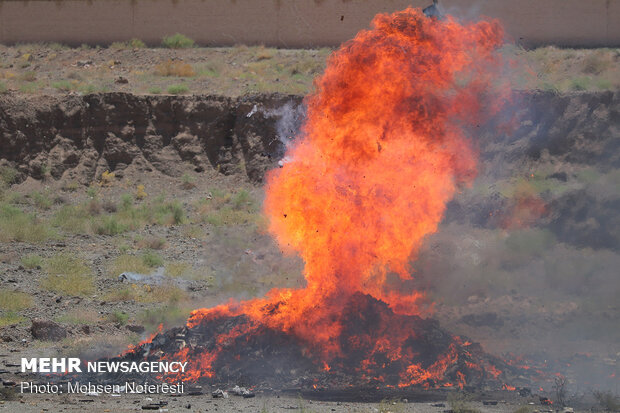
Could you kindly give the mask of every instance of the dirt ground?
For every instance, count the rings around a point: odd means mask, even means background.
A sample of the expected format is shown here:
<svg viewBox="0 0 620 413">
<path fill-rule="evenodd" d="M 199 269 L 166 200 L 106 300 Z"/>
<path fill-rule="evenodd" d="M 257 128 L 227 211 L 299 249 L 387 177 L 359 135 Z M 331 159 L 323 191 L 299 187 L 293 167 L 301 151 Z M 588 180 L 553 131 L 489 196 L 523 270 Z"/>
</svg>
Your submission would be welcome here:
<svg viewBox="0 0 620 413">
<path fill-rule="evenodd" d="M 26 412 L 59 411 L 74 412 L 86 410 L 90 412 L 127 412 L 144 411 L 143 406 L 156 403 L 167 402 L 158 411 L 176 412 L 180 411 L 195 412 L 223 412 L 227 413 L 238 412 L 292 412 L 323 413 L 327 412 L 394 413 L 416 412 L 421 413 L 442 413 L 450 410 L 450 403 L 445 401 L 421 402 L 412 402 L 400 400 L 387 400 L 376 403 L 336 402 L 309 400 L 293 395 L 260 395 L 250 399 L 232 396 L 226 399 L 212 399 L 210 395 L 191 396 L 149 397 L 130 395 L 115 397 L 106 396 L 94 397 L 83 396 L 79 397 L 60 396 L 63 402 L 59 403 L 47 396 L 35 395 L 24 397 L 21 401 L 0 403 L 0 411 L 21 411 Z M 525 412 L 552 412 L 557 411 L 546 406 L 541 406 L 539 402 L 524 398 L 517 400 L 496 400 L 496 405 L 486 405 L 481 401 L 471 401 L 466 403 L 466 408 L 482 413 L 511 413 L 520 408 Z"/>
<path fill-rule="evenodd" d="M 322 72 L 331 49 L 282 49 L 240 46 L 229 48 L 143 48 L 139 39 L 132 42 L 114 44 L 106 48 L 94 47 L 71 48 L 58 44 L 26 44 L 9 47 L 0 45 L 0 93 L 12 90 L 27 94 L 88 93 L 121 91 L 142 94 L 217 94 L 227 96 L 238 96 L 246 94 L 275 92 L 304 95 L 311 91 L 314 77 Z M 504 50 L 507 75 L 514 89 L 537 89 L 558 91 L 601 90 L 613 90 L 620 87 L 620 51 L 616 49 L 561 49 L 550 47 L 529 50 L 507 45 Z"/>
</svg>

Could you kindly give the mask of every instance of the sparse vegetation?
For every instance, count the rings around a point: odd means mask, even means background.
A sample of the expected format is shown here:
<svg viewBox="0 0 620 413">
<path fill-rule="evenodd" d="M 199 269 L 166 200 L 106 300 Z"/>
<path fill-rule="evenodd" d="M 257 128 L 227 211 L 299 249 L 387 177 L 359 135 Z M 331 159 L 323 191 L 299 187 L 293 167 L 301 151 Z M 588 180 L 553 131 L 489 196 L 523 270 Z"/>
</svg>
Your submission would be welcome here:
<svg viewBox="0 0 620 413">
<path fill-rule="evenodd" d="M 42 268 L 44 261 L 42 257 L 38 255 L 34 254 L 27 254 L 29 255 L 22 256 L 20 261 L 23 266 L 27 269 Z"/>
<path fill-rule="evenodd" d="M 101 186 L 108 187 L 113 185 L 115 181 L 116 176 L 114 172 L 111 172 L 106 170 L 102 173 L 100 183 Z"/>
<path fill-rule="evenodd" d="M 90 269 L 81 259 L 69 254 L 63 253 L 55 256 L 47 260 L 44 267 L 48 275 L 42 281 L 41 285 L 45 289 L 73 296 L 82 296 L 90 294 L 94 291 L 94 284 Z"/>
<path fill-rule="evenodd" d="M 0 166 L 0 188 L 5 187 L 9 187 L 16 182 L 18 174 L 17 170 L 11 167 L 5 166 Z"/>
<path fill-rule="evenodd" d="M 165 36 L 162 40 L 162 46 L 166 48 L 179 49 L 190 48 L 194 47 L 194 41 L 188 37 L 179 33 L 173 34 L 175 35 Z"/>
<path fill-rule="evenodd" d="M 171 76 L 180 77 L 192 77 L 196 75 L 196 73 L 192 67 L 192 66 L 188 64 L 181 61 L 175 61 L 168 59 L 168 60 L 160 63 L 156 65 L 154 71 L 156 75 L 161 76 L 167 77 Z"/>
<path fill-rule="evenodd" d="M 136 49 L 145 48 L 146 44 L 141 40 L 136 38 L 131 38 L 133 39 L 123 42 L 113 42 L 108 48 L 121 50 L 126 49 Z"/>
<path fill-rule="evenodd" d="M 141 200 L 146 198 L 148 195 L 145 190 L 145 189 L 144 185 L 140 184 L 137 187 L 135 196 L 137 200 Z"/>
<path fill-rule="evenodd" d="M 91 325 L 95 324 L 101 320 L 101 318 L 98 312 L 94 310 L 84 309 L 72 309 L 63 314 L 56 318 L 56 322 L 75 325 Z"/>
<path fill-rule="evenodd" d="M 151 236 L 152 237 L 142 238 L 137 240 L 136 246 L 139 248 L 145 248 L 155 250 L 159 250 L 163 248 L 166 244 L 166 240 L 163 238 Z"/>
<path fill-rule="evenodd" d="M 145 265 L 151 268 L 159 267 L 163 265 L 164 261 L 162 257 L 158 254 L 152 251 L 147 251 L 142 254 L 142 260 Z"/>
<path fill-rule="evenodd" d="M 117 310 L 109 314 L 108 318 L 110 322 L 121 325 L 121 326 L 126 325 L 128 320 L 129 320 L 129 315 L 122 311 Z"/>
<path fill-rule="evenodd" d="M 55 234 L 46 222 L 41 220 L 34 214 L 27 214 L 17 207 L 7 204 L 0 203 L 0 242 L 8 242 L 12 241 L 38 243 L 43 242 L 55 236 Z"/>
<path fill-rule="evenodd" d="M 191 278 L 192 274 L 192 268 L 190 264 L 183 262 L 177 261 L 179 262 L 173 262 L 165 264 L 165 274 L 172 277 L 187 277 Z"/>
<path fill-rule="evenodd" d="M 0 327 L 3 327 L 22 323 L 26 321 L 25 317 L 21 316 L 18 314 L 12 311 L 9 311 L 5 312 L 0 312 Z"/>
<path fill-rule="evenodd" d="M 167 92 L 174 95 L 188 93 L 189 89 L 186 85 L 182 84 L 175 84 L 177 85 L 172 85 L 168 87 Z"/>
<path fill-rule="evenodd" d="M 118 302 L 133 301 L 145 303 L 176 303 L 182 300 L 185 296 L 185 292 L 174 285 L 159 285 L 137 284 L 130 284 L 120 288 L 113 288 L 103 295 L 103 299 L 108 302 Z"/>
<path fill-rule="evenodd" d="M 186 190 L 188 190 L 192 189 L 196 187 L 194 180 L 188 173 L 185 173 L 182 177 L 182 182 L 181 187 Z"/>
<path fill-rule="evenodd" d="M 93 225 L 94 232 L 99 235 L 105 235 L 112 236 L 120 234 L 125 232 L 130 228 L 123 223 L 119 221 L 117 217 L 113 215 L 104 216 L 94 222 Z"/>
<path fill-rule="evenodd" d="M 61 81 L 56 81 L 51 83 L 51 86 L 56 89 L 60 91 L 65 92 L 71 91 L 76 89 L 77 84 L 67 80 L 59 80 Z"/>
<path fill-rule="evenodd" d="M 147 274 L 151 272 L 151 267 L 147 265 L 141 257 L 133 255 L 123 254 L 115 259 L 112 263 L 110 270 L 110 275 L 115 277 L 124 272 L 132 272 L 144 274 Z"/>
<path fill-rule="evenodd" d="M 2 290 L 0 293 L 0 309 L 7 311 L 17 312 L 23 310 L 32 306 L 33 301 L 31 296 L 23 292 L 15 291 Z"/>
<path fill-rule="evenodd" d="M 176 325 L 186 320 L 190 314 L 191 308 L 185 308 L 174 305 L 168 305 L 156 308 L 148 309 L 137 315 L 137 320 L 145 326 L 149 331 L 155 331 L 160 324 L 169 325 Z"/>
<path fill-rule="evenodd" d="M 258 224 L 260 217 L 258 213 L 258 205 L 249 192 L 242 189 L 235 193 L 228 193 L 217 190 L 213 190 L 208 198 L 202 200 L 198 206 L 198 220 L 216 226 L 225 226 L 247 224 Z"/>
<path fill-rule="evenodd" d="M 154 268 L 164 266 L 164 260 L 160 255 L 152 251 L 147 251 L 139 255 L 134 255 L 124 254 L 118 257 L 114 260 L 110 269 L 111 275 L 115 277 L 124 272 L 132 272 L 144 274 L 150 274 Z"/>
<path fill-rule="evenodd" d="M 33 202 L 36 207 L 37 208 L 41 210 L 46 210 L 50 209 L 53 203 L 51 199 L 47 193 L 43 193 L 36 191 L 31 194 L 31 197 L 33 201 Z"/>
</svg>

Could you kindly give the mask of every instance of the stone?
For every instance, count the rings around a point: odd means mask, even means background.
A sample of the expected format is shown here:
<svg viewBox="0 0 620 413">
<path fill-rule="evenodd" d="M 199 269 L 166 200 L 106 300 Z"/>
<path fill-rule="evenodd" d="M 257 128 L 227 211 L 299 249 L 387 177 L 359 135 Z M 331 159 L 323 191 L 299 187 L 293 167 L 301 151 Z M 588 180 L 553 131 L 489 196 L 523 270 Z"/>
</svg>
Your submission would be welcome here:
<svg viewBox="0 0 620 413">
<path fill-rule="evenodd" d="M 32 325 L 30 329 L 32 335 L 35 339 L 44 340 L 59 340 L 67 337 L 67 330 L 60 325 L 54 322 L 49 320 L 39 319 L 35 319 L 32 321 Z"/>
</svg>

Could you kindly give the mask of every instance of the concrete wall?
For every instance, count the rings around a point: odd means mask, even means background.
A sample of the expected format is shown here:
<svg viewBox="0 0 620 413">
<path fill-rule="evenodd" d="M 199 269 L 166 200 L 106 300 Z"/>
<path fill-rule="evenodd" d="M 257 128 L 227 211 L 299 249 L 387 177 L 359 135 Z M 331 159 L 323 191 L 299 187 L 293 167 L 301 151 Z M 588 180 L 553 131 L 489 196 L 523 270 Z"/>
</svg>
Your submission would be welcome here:
<svg viewBox="0 0 620 413">
<path fill-rule="evenodd" d="M 204 45 L 262 44 L 281 47 L 335 46 L 355 35 L 357 31 L 367 27 L 375 13 L 395 11 L 409 6 L 422 7 L 430 4 L 432 0 L 54 0 L 0 0 L 0 43 L 10 44 L 20 42 L 60 42 L 68 44 L 106 44 L 135 37 L 154 45 L 159 44 L 162 36 L 179 32 L 187 35 Z M 620 46 L 620 0 L 440 0 L 447 12 L 469 19 L 482 15 L 500 18 L 511 38 L 526 46 L 553 44 L 563 46 Z"/>
</svg>

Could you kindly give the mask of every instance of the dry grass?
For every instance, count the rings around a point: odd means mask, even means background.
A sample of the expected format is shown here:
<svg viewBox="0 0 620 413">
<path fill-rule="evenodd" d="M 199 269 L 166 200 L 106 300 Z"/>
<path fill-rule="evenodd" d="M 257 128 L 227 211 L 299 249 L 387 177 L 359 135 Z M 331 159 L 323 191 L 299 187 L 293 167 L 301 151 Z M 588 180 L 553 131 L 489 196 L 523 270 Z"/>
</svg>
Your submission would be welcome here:
<svg viewBox="0 0 620 413">
<path fill-rule="evenodd" d="M 514 88 L 521 89 L 536 89 L 551 90 L 559 92 L 575 91 L 616 89 L 620 88 L 620 49 L 603 48 L 599 49 L 562 49 L 549 46 L 530 50 L 526 50 L 514 47 L 506 47 L 504 53 L 507 58 L 517 66 L 509 72 L 510 79 Z"/>
<path fill-rule="evenodd" d="M 35 214 L 26 214 L 20 209 L 14 206 L 6 204 L 0 204 L 0 242 L 10 242 L 14 241 L 21 242 L 39 243 L 55 237 L 55 234 L 46 222 L 42 220 Z"/>
<path fill-rule="evenodd" d="M 164 238 L 151 236 L 149 237 L 136 239 L 136 247 L 140 249 L 145 249 L 160 250 L 164 248 L 166 244 L 166 240 Z"/>
<path fill-rule="evenodd" d="M 186 293 L 175 285 L 159 285 L 155 286 L 143 284 L 130 284 L 119 288 L 112 288 L 103 295 L 103 300 L 107 302 L 128 302 L 132 301 L 144 303 L 176 303 L 186 298 Z"/>
<path fill-rule="evenodd" d="M 254 93 L 275 92 L 306 95 L 313 90 L 313 79 L 322 73 L 332 48 L 297 50 L 241 46 L 222 48 L 200 48 L 182 49 L 193 44 L 191 40 L 179 35 L 167 37 L 166 46 L 175 49 L 167 52 L 171 59 L 154 64 L 159 55 L 157 49 L 146 49 L 141 52 L 146 58 L 136 60 L 133 49 L 144 47 L 139 41 L 114 44 L 109 50 L 101 49 L 99 58 L 93 57 L 92 49 L 70 49 L 64 46 L 36 44 L 5 47 L 7 57 L 0 72 L 0 93 L 12 89 L 27 93 L 65 93 L 72 92 L 91 93 L 101 91 L 121 91 L 157 94 L 163 91 L 176 94 L 191 92 L 237 96 Z M 545 89 L 557 91 L 619 89 L 620 85 L 620 50 L 611 48 L 591 49 L 564 49 L 549 47 L 527 50 L 513 46 L 506 46 L 504 52 L 510 63 L 507 68 L 507 76 L 515 89 Z M 64 65 L 66 60 L 87 59 L 94 60 L 95 70 L 76 70 L 69 76 Z M 122 74 L 130 81 L 125 86 L 113 82 L 118 75 L 117 66 L 128 70 Z M 173 84 L 180 76 L 186 81 L 181 85 Z M 120 64 L 113 63 L 118 59 Z"/>
<path fill-rule="evenodd" d="M 190 64 L 179 61 L 174 61 L 170 59 L 156 65 L 154 69 L 154 73 L 159 76 L 163 76 L 188 77 L 194 77 L 196 73 Z"/>
<path fill-rule="evenodd" d="M 25 322 L 26 318 L 14 312 L 8 311 L 9 312 L 4 312 L 0 313 L 0 327 L 5 327 L 11 325 L 19 324 Z"/>
<path fill-rule="evenodd" d="M 34 254 L 27 254 L 29 255 L 22 256 L 20 260 L 22 265 L 27 269 L 41 268 L 44 264 L 44 260 L 41 256 Z"/>
<path fill-rule="evenodd" d="M 259 213 L 258 203 L 251 193 L 246 190 L 242 189 L 236 192 L 226 192 L 218 190 L 212 190 L 208 197 L 199 202 L 197 209 L 197 221 L 207 223 L 217 227 L 224 226 L 230 226 L 248 224 L 259 224 L 261 217 Z"/>
<path fill-rule="evenodd" d="M 86 265 L 84 261 L 70 254 L 63 253 L 55 256 L 46 261 L 44 267 L 48 275 L 42 280 L 41 285 L 44 289 L 72 296 L 84 296 L 90 294 L 94 291 L 94 283 L 91 269 Z"/>
<path fill-rule="evenodd" d="M 22 292 L 16 291 L 10 291 L 4 290 L 0 292 L 0 309 L 13 312 L 23 310 L 32 306 L 33 302 L 32 297 L 28 294 Z"/>
<path fill-rule="evenodd" d="M 93 309 L 81 308 L 79 309 L 72 309 L 68 311 L 56 318 L 57 322 L 76 325 L 93 325 L 101 321 L 101 317 L 97 311 Z"/>
<path fill-rule="evenodd" d="M 133 272 L 143 274 L 149 274 L 152 270 L 152 268 L 144 262 L 144 261 L 141 257 L 133 255 L 123 254 L 115 259 L 112 264 L 109 270 L 109 274 L 114 277 L 116 277 L 124 272 Z"/>
<path fill-rule="evenodd" d="M 170 262 L 165 265 L 165 271 L 166 275 L 173 277 L 191 278 L 195 277 L 192 270 L 192 266 L 188 263 L 179 261 L 174 262 Z"/>
</svg>

